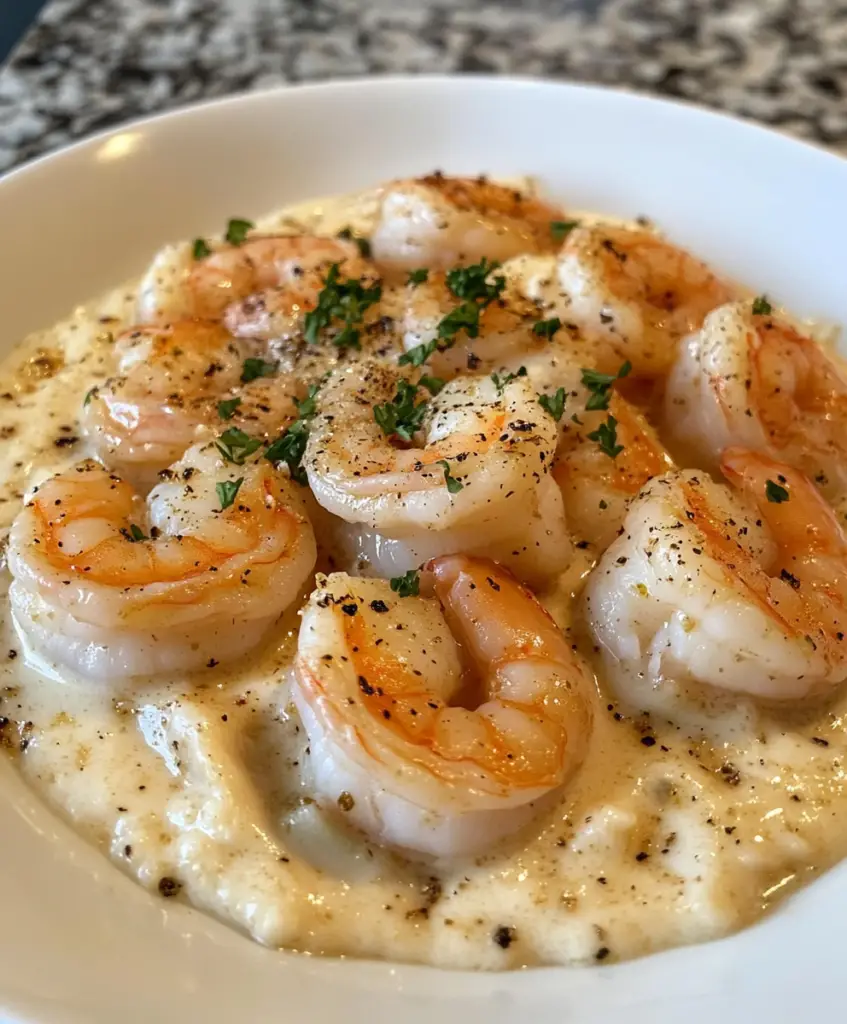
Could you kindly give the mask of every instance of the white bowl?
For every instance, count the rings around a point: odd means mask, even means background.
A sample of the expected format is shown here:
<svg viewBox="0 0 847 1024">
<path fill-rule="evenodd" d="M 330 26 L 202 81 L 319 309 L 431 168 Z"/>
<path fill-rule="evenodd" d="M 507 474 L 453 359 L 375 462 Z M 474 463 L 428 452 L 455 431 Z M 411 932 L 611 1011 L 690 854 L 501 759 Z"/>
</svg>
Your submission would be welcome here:
<svg viewBox="0 0 847 1024">
<path fill-rule="evenodd" d="M 149 255 L 165 240 L 214 231 L 229 215 L 257 215 L 283 203 L 369 185 L 392 176 L 442 168 L 451 173 L 534 174 L 548 190 L 573 207 L 652 216 L 677 239 L 728 272 L 802 313 L 847 322 L 843 245 L 847 234 L 847 164 L 830 154 L 735 120 L 681 105 L 593 88 L 477 77 L 364 80 L 266 92 L 218 102 L 128 126 L 23 168 L 0 182 L 0 222 L 5 249 L 2 276 L 2 354 L 30 329 L 50 324 L 77 303 L 141 271 Z M 838 868 L 785 904 L 764 922 L 727 940 L 606 967 L 473 975 L 386 964 L 320 960 L 265 950 L 196 911 L 148 895 L 38 803 L 4 759 L 0 767 L 0 915 L 0 1005 L 20 1019 L 54 1024 L 134 1022 L 344 1022 L 534 1024 L 614 1022 L 661 1024 L 842 1019 L 840 973 L 847 940 L 847 867 Z"/>
</svg>

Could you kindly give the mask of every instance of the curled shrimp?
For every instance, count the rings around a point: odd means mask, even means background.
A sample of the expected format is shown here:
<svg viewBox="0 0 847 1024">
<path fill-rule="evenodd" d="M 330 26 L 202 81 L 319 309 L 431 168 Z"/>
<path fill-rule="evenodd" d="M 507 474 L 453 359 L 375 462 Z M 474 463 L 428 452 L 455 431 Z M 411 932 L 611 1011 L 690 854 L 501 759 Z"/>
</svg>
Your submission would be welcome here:
<svg viewBox="0 0 847 1024">
<path fill-rule="evenodd" d="M 443 857 L 477 852 L 523 825 L 534 813 L 532 803 L 562 786 L 582 763 L 590 738 L 593 708 L 590 677 L 557 626 L 529 591 L 493 561 L 454 554 L 431 562 L 425 575 L 435 597 L 397 597 L 386 581 L 356 579 L 340 573 L 320 578 L 302 619 L 296 665 L 295 699 L 310 740 L 318 799 L 336 807 L 343 792 L 350 820 L 379 841 Z"/>
<path fill-rule="evenodd" d="M 44 482 L 29 499 L 11 528 L 8 554 L 13 580 L 10 595 L 16 626 L 36 654 L 96 679 L 191 670 L 237 657 L 257 644 L 282 611 L 296 598 L 315 562 L 315 539 L 296 487 L 263 458 L 236 464 L 223 461 L 215 445 L 198 445 L 188 450 L 143 502 L 127 483 L 94 461 L 82 462 Z"/>
<path fill-rule="evenodd" d="M 447 340 L 441 338 L 440 329 L 445 319 L 467 308 L 447 284 L 451 276 L 442 272 L 430 272 L 425 282 L 407 284 L 402 326 L 404 347 L 407 351 L 434 342 L 438 345 L 427 362 L 434 374 L 447 377 L 469 370 L 483 371 L 542 348 L 544 341 L 533 329 L 539 318 L 535 304 L 511 292 L 504 292 L 486 305 L 479 305 L 468 326 L 460 329 Z M 496 266 L 491 269 L 496 277 Z"/>
<path fill-rule="evenodd" d="M 569 233 L 558 259 L 558 278 L 562 293 L 562 318 L 575 323 L 607 353 L 608 369 L 628 358 L 637 373 L 649 376 L 663 375 L 670 368 L 680 339 L 701 325 L 707 312 L 732 299 L 732 290 L 695 257 L 646 230 L 607 226 L 579 226 Z"/>
<path fill-rule="evenodd" d="M 834 499 L 847 491 L 847 375 L 838 357 L 801 332 L 786 317 L 769 312 L 757 315 L 750 300 L 724 306 L 709 314 L 701 330 L 686 341 L 668 381 L 665 404 L 667 431 L 697 463 L 709 469 L 716 467 L 725 448 L 734 444 L 764 451 L 811 476 L 826 495 Z"/>
<path fill-rule="evenodd" d="M 498 387 L 490 377 L 458 377 L 429 401 L 409 442 L 385 434 L 374 411 L 391 403 L 404 379 L 395 368 L 365 359 L 355 367 L 336 371 L 320 391 L 303 462 L 314 497 L 323 508 L 360 530 L 372 572 L 393 574 L 417 567 L 425 558 L 465 550 L 505 559 L 524 579 L 535 579 L 557 572 L 565 566 L 571 551 L 558 489 L 549 474 L 557 441 L 557 424 L 538 404 L 535 391 L 522 377 Z"/>
<path fill-rule="evenodd" d="M 622 536 L 612 544 L 591 576 L 586 593 L 588 620 L 595 637 L 615 660 L 643 672 L 649 685 L 660 685 L 666 679 L 691 680 L 721 689 L 774 700 L 800 700 L 847 678 L 847 539 L 833 512 L 806 475 L 761 453 L 734 447 L 725 453 L 720 468 L 733 486 L 732 490 L 692 471 L 670 473 L 649 483 L 628 512 Z"/>
<path fill-rule="evenodd" d="M 568 524 L 573 536 L 604 551 L 618 534 L 631 502 L 650 479 L 668 472 L 674 465 L 657 434 L 642 412 L 618 394 L 612 394 L 607 411 L 580 411 L 575 422 L 565 416 L 563 437 L 552 474 L 562 492 Z M 615 446 L 621 449 L 614 457 L 603 450 L 595 437 L 591 437 L 610 417 L 614 420 Z"/>
<path fill-rule="evenodd" d="M 306 235 L 289 236 L 253 236 L 242 244 L 219 247 L 203 258 L 194 259 L 189 244 L 165 247 L 155 258 L 142 282 L 139 295 L 140 319 L 150 322 L 176 317 L 222 318 L 229 331 L 236 336 L 286 340 L 302 334 L 304 315 L 315 307 L 328 268 L 335 263 L 344 277 L 378 279 L 373 266 L 363 258 L 355 243 L 346 240 Z"/>
<path fill-rule="evenodd" d="M 533 197 L 522 190 L 495 183 L 485 178 L 457 178 L 435 173 L 421 178 L 397 180 L 385 187 L 371 241 L 375 262 L 390 269 L 441 268 L 474 263 L 485 257 L 491 260 L 503 260 L 520 253 L 551 251 L 556 248 L 550 224 L 563 216 L 558 209 Z"/>
<path fill-rule="evenodd" d="M 141 484 L 151 483 L 160 469 L 170 465 L 205 432 L 204 427 L 220 425 L 219 401 L 233 398 L 225 417 L 233 425 L 270 435 L 287 425 L 296 415 L 295 399 L 300 391 L 293 374 L 241 384 L 246 358 L 258 359 L 263 353 L 256 345 L 236 341 L 220 324 L 211 321 L 183 320 L 165 325 L 141 325 L 119 335 L 114 348 L 118 363 L 118 374 L 88 394 L 83 411 L 83 427 L 96 453 L 105 463 Z"/>
</svg>

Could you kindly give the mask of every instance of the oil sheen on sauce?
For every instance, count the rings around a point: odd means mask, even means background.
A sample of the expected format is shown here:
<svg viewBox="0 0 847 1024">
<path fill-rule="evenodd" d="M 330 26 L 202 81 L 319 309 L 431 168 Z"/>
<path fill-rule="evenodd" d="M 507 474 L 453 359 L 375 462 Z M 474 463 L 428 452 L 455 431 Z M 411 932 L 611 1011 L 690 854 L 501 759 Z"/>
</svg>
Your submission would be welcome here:
<svg viewBox="0 0 847 1024">
<path fill-rule="evenodd" d="M 606 695 L 609 671 L 580 633 L 578 590 L 585 566 L 577 566 L 546 598 L 549 608 L 593 662 L 598 678 L 598 715 L 589 757 L 572 784 L 521 833 L 481 857 L 450 863 L 414 861 L 373 845 L 346 824 L 343 799 L 335 812 L 320 810 L 310 797 L 309 748 L 289 696 L 290 675 L 299 619 L 294 609 L 282 619 L 268 644 L 233 670 L 213 667 L 193 676 L 99 686 L 60 675 L 53 666 L 29 659 L 10 621 L 7 599 L 8 574 L 0 554 L 0 739 L 29 783 L 84 835 L 159 898 L 185 898 L 268 944 L 321 954 L 378 957 L 458 968 L 499 969 L 528 965 L 609 962 L 726 934 L 756 919 L 781 898 L 847 854 L 845 697 L 800 711 L 770 709 L 742 699 L 690 694 L 670 680 L 651 690 L 635 678 L 617 681 L 632 697 L 625 706 Z M 0 368 L 0 543 L 28 486 L 86 454 L 76 428 L 84 395 L 112 371 L 111 338 L 133 320 L 134 292 L 130 285 L 74 312 L 68 320 L 25 341 Z M 302 225 L 331 233 L 346 225 L 365 234 L 373 209 L 373 195 L 288 210 L 267 218 L 261 228 Z"/>
</svg>

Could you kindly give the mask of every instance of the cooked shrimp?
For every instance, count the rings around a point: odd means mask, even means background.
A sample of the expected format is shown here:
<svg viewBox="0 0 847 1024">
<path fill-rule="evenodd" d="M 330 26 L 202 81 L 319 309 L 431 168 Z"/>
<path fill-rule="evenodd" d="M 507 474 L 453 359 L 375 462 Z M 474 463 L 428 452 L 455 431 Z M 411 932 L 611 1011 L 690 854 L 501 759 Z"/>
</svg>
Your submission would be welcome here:
<svg viewBox="0 0 847 1024">
<path fill-rule="evenodd" d="M 732 290 L 695 257 L 646 230 L 607 226 L 581 226 L 570 232 L 559 256 L 558 273 L 562 318 L 575 323 L 607 351 L 608 369 L 628 358 L 637 373 L 652 376 L 664 374 L 672 364 L 680 338 L 701 325 L 708 311 L 732 299 Z"/>
<path fill-rule="evenodd" d="M 327 511 L 360 528 L 403 543 L 384 547 L 366 540 L 375 556 L 370 567 L 377 572 L 396 571 L 404 559 L 415 568 L 424 557 L 470 549 L 507 560 L 527 579 L 558 572 L 568 561 L 570 550 L 559 493 L 549 474 L 557 441 L 557 423 L 538 405 L 536 393 L 522 377 L 497 387 L 490 377 L 461 377 L 447 384 L 427 405 L 419 426 L 406 444 L 386 435 L 376 420 L 375 409 L 392 403 L 402 378 L 394 368 L 366 359 L 355 368 L 336 371 L 319 393 L 318 414 L 312 423 L 303 463 L 315 498 Z"/>
<path fill-rule="evenodd" d="M 596 638 L 613 658 L 642 672 L 649 684 L 660 686 L 666 680 L 693 681 L 762 698 L 788 700 L 804 698 L 847 678 L 847 539 L 834 514 L 809 479 L 799 472 L 760 453 L 731 448 L 725 453 L 721 468 L 734 487 L 734 491 L 692 471 L 670 473 L 649 483 L 628 512 L 624 534 L 612 544 L 590 578 L 586 593 L 588 620 Z"/>
<path fill-rule="evenodd" d="M 551 251 L 556 248 L 550 223 L 562 217 L 561 211 L 517 189 L 494 183 L 485 178 L 454 178 L 435 173 L 422 178 L 398 180 L 385 187 L 371 241 L 375 261 L 389 269 L 446 268 L 460 264 L 473 264 L 485 257 L 491 260 L 503 260 L 519 253 Z"/>
<path fill-rule="evenodd" d="M 51 663 L 60 663 L 96 680 L 164 672 L 182 672 L 238 657 L 257 644 L 275 620 L 297 596 L 316 559 L 315 539 L 295 486 L 264 459 L 254 458 L 237 465 L 223 461 L 214 445 L 198 445 L 186 452 L 144 502 L 125 481 L 92 461 L 82 462 L 45 482 L 34 492 L 13 524 L 9 541 L 9 566 L 14 578 L 10 594 L 16 625 L 34 652 Z"/>
<path fill-rule="evenodd" d="M 563 418 L 564 434 L 553 472 L 563 496 L 568 524 L 573 536 L 596 546 L 600 551 L 605 550 L 618 534 L 631 502 L 649 480 L 670 470 L 673 464 L 652 426 L 638 409 L 616 393 L 610 396 L 608 411 L 579 411 L 576 423 L 568 417 Z M 604 451 L 596 439 L 590 436 L 611 416 L 614 420 L 616 443 L 622 449 L 614 458 Z"/>
<path fill-rule="evenodd" d="M 253 429 L 258 424 L 266 434 L 278 431 L 296 416 L 294 400 L 299 390 L 292 374 L 257 381 L 242 386 L 240 382 L 246 359 L 261 357 L 258 346 L 236 341 L 222 326 L 211 321 L 181 320 L 168 325 L 135 327 L 119 337 L 115 344 L 119 374 L 88 394 L 83 413 L 83 427 L 99 456 L 110 467 L 125 473 L 140 484 L 151 483 L 158 471 L 172 463 L 211 426 L 220 424 L 217 402 L 233 395 L 238 399 L 232 413 L 234 427 L 248 421 Z"/>
<path fill-rule="evenodd" d="M 311 762 L 318 799 L 335 808 L 343 800 L 348 819 L 379 841 L 438 856 L 464 855 L 489 849 L 493 842 L 521 827 L 535 813 L 533 803 L 564 785 L 581 764 L 591 737 L 593 703 L 591 678 L 557 626 L 528 590 L 494 562 L 455 554 L 431 562 L 421 584 L 428 591 L 427 576 L 435 597 L 397 597 L 386 581 L 356 579 L 340 573 L 321 578 L 302 617 L 296 666 L 295 699 L 310 740 Z"/>
<path fill-rule="evenodd" d="M 254 236 L 240 245 L 224 245 L 202 259 L 194 259 L 189 244 L 165 247 L 156 257 L 142 282 L 139 297 L 139 313 L 142 320 L 151 322 L 177 317 L 223 318 L 229 330 L 237 336 L 282 339 L 298 336 L 302 331 L 304 314 L 314 308 L 328 268 L 337 263 L 343 277 L 377 279 L 373 266 L 362 257 L 355 243 L 346 240 L 306 235 L 294 236 Z"/>
<path fill-rule="evenodd" d="M 719 462 L 723 449 L 735 444 L 766 452 L 811 476 L 831 500 L 847 493 L 847 372 L 838 357 L 801 332 L 785 317 L 771 313 L 755 314 L 750 300 L 720 307 L 708 316 L 701 330 L 687 339 L 668 381 L 666 396 L 666 422 L 668 432 L 699 465 L 712 470 Z"/>
<path fill-rule="evenodd" d="M 448 377 L 469 369 L 484 372 L 513 358 L 519 358 L 542 347 L 546 341 L 532 331 L 539 318 L 536 306 L 524 298 L 505 291 L 487 304 L 465 302 L 448 286 L 452 275 L 432 271 L 425 282 L 407 284 L 402 325 L 404 346 L 407 351 L 436 341 L 439 345 L 428 360 L 428 365 L 437 376 Z M 473 304 L 479 309 L 470 319 L 468 324 L 445 339 L 441 333 L 445 318 L 454 317 L 466 309 L 473 313 Z M 498 278 L 496 263 L 488 280 Z"/>
</svg>

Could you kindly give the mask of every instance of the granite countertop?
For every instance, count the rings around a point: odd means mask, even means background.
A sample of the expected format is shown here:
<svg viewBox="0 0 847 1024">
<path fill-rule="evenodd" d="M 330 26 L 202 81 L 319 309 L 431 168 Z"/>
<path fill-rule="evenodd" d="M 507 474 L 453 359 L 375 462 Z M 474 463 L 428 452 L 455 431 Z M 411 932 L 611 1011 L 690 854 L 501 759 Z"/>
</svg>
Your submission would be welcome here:
<svg viewBox="0 0 847 1024">
<path fill-rule="evenodd" d="M 694 101 L 735 112 L 847 152 L 847 0 L 361 0 L 51 0 L 0 75 L 0 171 L 86 134 L 128 119 L 203 99 L 284 82 L 397 72 L 498 72 L 601 82 Z"/>
</svg>

